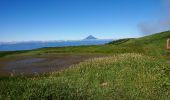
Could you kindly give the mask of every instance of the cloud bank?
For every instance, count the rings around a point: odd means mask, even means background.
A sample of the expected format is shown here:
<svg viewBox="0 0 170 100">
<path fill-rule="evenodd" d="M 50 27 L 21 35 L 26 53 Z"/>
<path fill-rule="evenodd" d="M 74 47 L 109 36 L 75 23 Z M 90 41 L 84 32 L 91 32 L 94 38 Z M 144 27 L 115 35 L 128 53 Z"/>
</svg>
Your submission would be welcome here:
<svg viewBox="0 0 170 100">
<path fill-rule="evenodd" d="M 170 30 L 170 0 L 162 0 L 163 14 L 161 17 L 161 18 L 154 22 L 150 21 L 152 22 L 142 22 L 138 24 L 138 27 L 142 34 L 145 35 L 146 35 L 159 32 Z"/>
</svg>

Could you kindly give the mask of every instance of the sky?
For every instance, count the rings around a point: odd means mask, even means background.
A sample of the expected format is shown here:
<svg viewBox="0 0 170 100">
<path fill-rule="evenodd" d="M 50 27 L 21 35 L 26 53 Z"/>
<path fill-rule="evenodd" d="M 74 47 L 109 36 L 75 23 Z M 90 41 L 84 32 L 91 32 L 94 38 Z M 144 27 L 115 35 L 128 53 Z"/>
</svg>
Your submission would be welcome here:
<svg viewBox="0 0 170 100">
<path fill-rule="evenodd" d="M 115 39 L 133 37 L 139 37 L 150 34 L 155 32 L 162 31 L 170 29 L 170 17 L 166 18 L 166 14 L 170 9 L 167 7 L 169 0 L 0 0 L 0 42 L 19 41 L 38 41 L 61 40 L 79 40 L 84 38 L 88 36 L 88 35 L 92 35 L 100 39 Z M 169 23 L 165 23 L 168 19 Z"/>
</svg>

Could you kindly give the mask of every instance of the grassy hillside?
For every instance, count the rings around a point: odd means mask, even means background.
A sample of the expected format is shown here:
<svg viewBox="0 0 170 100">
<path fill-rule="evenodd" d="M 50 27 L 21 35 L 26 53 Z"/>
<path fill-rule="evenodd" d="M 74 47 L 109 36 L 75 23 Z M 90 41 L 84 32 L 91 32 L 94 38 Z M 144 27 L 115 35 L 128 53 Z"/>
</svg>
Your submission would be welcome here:
<svg viewBox="0 0 170 100">
<path fill-rule="evenodd" d="M 34 50 L 24 53 L 19 54 L 22 55 L 38 55 L 52 53 L 71 53 L 69 54 L 82 53 L 88 54 L 93 53 L 108 54 L 111 56 L 92 59 L 86 61 L 62 71 L 41 75 L 35 75 L 30 77 L 22 76 L 17 76 L 6 78 L 0 78 L 0 99 L 37 99 L 37 98 L 46 100 L 47 99 L 97 99 L 104 99 L 127 100 L 170 100 L 170 66 L 168 62 L 169 51 L 165 50 L 166 39 L 170 37 L 170 31 L 160 33 L 140 38 L 134 39 L 123 40 L 115 41 L 109 44 L 98 46 L 84 46 L 72 47 L 50 48 L 46 48 Z"/>
<path fill-rule="evenodd" d="M 131 38 L 131 40 L 126 42 L 125 44 L 135 44 L 138 45 L 136 44 L 142 45 L 146 45 L 150 44 L 157 45 L 159 47 L 163 48 L 165 45 L 167 37 L 168 38 L 170 38 L 170 31 L 166 31 L 166 32 L 159 33 L 147 36 L 141 38 L 135 39 L 132 40 Z"/>
<path fill-rule="evenodd" d="M 123 39 L 116 41 L 114 41 L 111 43 L 108 44 L 116 45 L 118 44 L 119 46 L 124 47 L 129 47 L 135 50 L 136 48 L 140 48 L 142 51 L 143 49 L 142 53 L 147 55 L 158 56 L 169 56 L 169 52 L 170 51 L 166 50 L 166 41 L 169 37 L 170 39 L 170 31 L 166 31 L 166 32 L 159 33 L 143 37 L 134 39 Z"/>
</svg>

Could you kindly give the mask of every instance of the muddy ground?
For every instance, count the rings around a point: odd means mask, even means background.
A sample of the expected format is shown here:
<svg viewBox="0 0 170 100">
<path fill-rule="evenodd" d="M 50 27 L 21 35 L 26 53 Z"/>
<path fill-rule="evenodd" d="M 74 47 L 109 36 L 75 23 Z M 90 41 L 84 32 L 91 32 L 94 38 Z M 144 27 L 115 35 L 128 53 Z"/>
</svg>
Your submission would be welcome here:
<svg viewBox="0 0 170 100">
<path fill-rule="evenodd" d="M 12 57 L 0 58 L 0 76 L 7 76 L 21 74 L 27 75 L 29 74 L 40 73 L 44 73 L 58 71 L 67 68 L 72 65 L 75 64 L 77 64 L 88 59 L 104 56 L 105 55 L 97 55 L 77 54 L 48 54 L 44 55 L 24 55 L 16 56 Z"/>
</svg>

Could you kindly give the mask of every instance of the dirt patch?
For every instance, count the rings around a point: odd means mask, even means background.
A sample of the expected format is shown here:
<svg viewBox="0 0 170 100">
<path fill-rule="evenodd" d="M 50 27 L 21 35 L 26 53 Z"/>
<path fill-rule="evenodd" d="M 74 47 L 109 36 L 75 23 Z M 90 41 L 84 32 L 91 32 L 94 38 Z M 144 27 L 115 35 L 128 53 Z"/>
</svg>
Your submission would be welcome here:
<svg viewBox="0 0 170 100">
<path fill-rule="evenodd" d="M 48 55 L 24 56 L 19 56 L 8 58 L 0 58 L 0 76 L 8 76 L 12 74 L 27 74 L 40 73 L 44 73 L 49 72 L 58 71 L 62 69 L 68 68 L 70 66 L 74 64 L 77 64 L 85 60 L 96 57 L 100 57 L 104 55 L 90 55 L 80 54 L 82 55 L 75 54 L 77 55 L 69 54 L 54 54 L 56 55 L 50 54 L 46 54 Z"/>
</svg>

